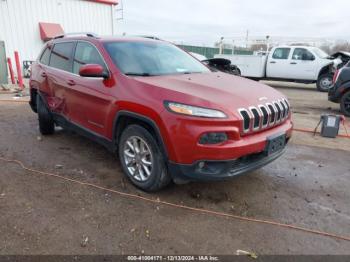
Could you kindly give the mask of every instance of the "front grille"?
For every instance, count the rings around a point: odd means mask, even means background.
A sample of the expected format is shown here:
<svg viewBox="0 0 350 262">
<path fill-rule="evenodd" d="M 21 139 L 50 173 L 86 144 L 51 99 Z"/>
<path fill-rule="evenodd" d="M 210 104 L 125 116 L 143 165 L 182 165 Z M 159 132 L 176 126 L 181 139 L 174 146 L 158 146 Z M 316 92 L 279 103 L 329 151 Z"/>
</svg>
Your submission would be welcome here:
<svg viewBox="0 0 350 262">
<path fill-rule="evenodd" d="M 250 110 L 252 113 L 254 117 L 253 122 L 253 128 L 254 130 L 259 128 L 260 124 L 260 115 L 257 109 L 255 108 L 251 108 Z"/>
<path fill-rule="evenodd" d="M 266 127 L 268 125 L 269 121 L 269 114 L 267 108 L 264 106 L 259 106 L 260 109 L 263 115 L 262 126 L 262 127 Z"/>
<path fill-rule="evenodd" d="M 243 132 L 246 133 L 257 131 L 265 128 L 274 126 L 284 121 L 289 116 L 290 110 L 290 106 L 288 101 L 284 98 L 279 100 L 274 101 L 271 103 L 267 103 L 264 105 L 260 105 L 257 107 L 253 106 L 248 109 L 242 108 L 238 110 L 240 115 L 242 119 Z"/>
<path fill-rule="evenodd" d="M 283 111 L 282 119 L 283 118 L 285 118 L 285 114 L 287 113 L 286 107 L 283 101 L 281 99 L 280 103 L 282 107 Z"/>
<path fill-rule="evenodd" d="M 282 112 L 280 106 L 277 102 L 274 102 L 274 104 L 277 110 L 277 113 L 276 122 L 279 122 L 281 119 L 281 114 Z"/>
<path fill-rule="evenodd" d="M 275 123 L 276 114 L 276 110 L 272 104 L 268 104 L 269 112 L 270 110 L 270 115 L 269 124 L 272 125 Z"/>
<path fill-rule="evenodd" d="M 247 110 L 243 109 L 241 110 L 239 111 L 241 112 L 239 112 L 243 119 L 243 126 L 244 132 L 245 132 L 249 131 L 250 127 L 250 116 Z"/>
<path fill-rule="evenodd" d="M 266 154 L 263 152 L 259 153 L 253 154 L 243 157 L 242 157 L 236 160 L 231 163 L 229 172 L 232 174 L 240 168 L 248 165 L 263 159 L 266 158 Z"/>
</svg>

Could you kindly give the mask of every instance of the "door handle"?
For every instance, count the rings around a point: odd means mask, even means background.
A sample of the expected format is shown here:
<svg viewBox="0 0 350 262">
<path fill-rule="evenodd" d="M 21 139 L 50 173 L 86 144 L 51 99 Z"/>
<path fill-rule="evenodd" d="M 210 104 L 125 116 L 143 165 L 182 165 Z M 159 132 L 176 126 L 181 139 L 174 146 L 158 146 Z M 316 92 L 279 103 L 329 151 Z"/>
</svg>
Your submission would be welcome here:
<svg viewBox="0 0 350 262">
<path fill-rule="evenodd" d="M 276 64 L 276 62 L 274 61 L 269 62 L 272 64 Z"/>
<path fill-rule="evenodd" d="M 67 83 L 69 86 L 74 86 L 76 84 L 74 80 L 68 80 Z"/>
<path fill-rule="evenodd" d="M 296 62 L 291 62 L 290 64 L 294 65 L 298 64 Z"/>
<path fill-rule="evenodd" d="M 45 78 L 46 76 L 47 78 L 47 75 L 44 71 L 43 73 L 42 71 L 41 76 Z"/>
</svg>

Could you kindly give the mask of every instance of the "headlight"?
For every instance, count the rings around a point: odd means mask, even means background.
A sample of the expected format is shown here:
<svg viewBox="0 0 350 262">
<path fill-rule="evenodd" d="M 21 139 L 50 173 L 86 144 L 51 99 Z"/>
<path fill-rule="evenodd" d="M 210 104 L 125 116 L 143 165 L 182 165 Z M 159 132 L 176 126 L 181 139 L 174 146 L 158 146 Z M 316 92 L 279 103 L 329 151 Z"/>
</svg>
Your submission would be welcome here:
<svg viewBox="0 0 350 262">
<path fill-rule="evenodd" d="M 169 111 L 180 114 L 192 116 L 210 118 L 227 118 L 226 114 L 222 112 L 217 110 L 199 107 L 187 105 L 182 104 L 173 102 L 165 102 L 165 105 Z"/>
</svg>

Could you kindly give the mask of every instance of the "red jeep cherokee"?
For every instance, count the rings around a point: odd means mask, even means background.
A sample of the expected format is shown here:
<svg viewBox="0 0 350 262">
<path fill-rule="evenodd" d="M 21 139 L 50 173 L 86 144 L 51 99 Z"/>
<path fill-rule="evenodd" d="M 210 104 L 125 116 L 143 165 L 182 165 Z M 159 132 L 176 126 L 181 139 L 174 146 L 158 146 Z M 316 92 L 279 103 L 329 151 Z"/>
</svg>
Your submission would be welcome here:
<svg viewBox="0 0 350 262">
<path fill-rule="evenodd" d="M 124 173 L 138 187 L 147 191 L 155 191 L 165 186 L 172 180 L 177 184 L 195 180 L 217 180 L 226 179 L 261 167 L 281 156 L 291 135 L 292 124 L 289 103 L 281 93 L 272 88 L 257 82 L 223 73 L 210 71 L 207 67 L 187 53 L 174 45 L 167 42 L 142 38 L 100 38 L 91 34 L 82 36 L 64 36 L 58 37 L 47 43 L 37 61 L 33 64 L 30 82 L 31 99 L 30 104 L 33 110 L 38 113 L 40 132 L 44 135 L 53 134 L 56 126 L 75 131 L 104 145 L 113 153 L 118 153 Z"/>
</svg>

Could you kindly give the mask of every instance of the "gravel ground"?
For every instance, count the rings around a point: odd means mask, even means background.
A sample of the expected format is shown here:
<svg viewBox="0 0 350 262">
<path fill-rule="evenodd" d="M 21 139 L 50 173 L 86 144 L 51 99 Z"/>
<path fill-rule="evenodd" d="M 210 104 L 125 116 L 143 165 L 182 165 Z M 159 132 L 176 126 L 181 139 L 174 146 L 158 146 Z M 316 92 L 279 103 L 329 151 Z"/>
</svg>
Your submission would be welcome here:
<svg viewBox="0 0 350 262">
<path fill-rule="evenodd" d="M 24 171 L 17 165 L 0 161 L 0 254 L 194 254 L 234 254 L 238 248 L 260 254 L 350 254 L 350 242 L 342 241 L 277 227 L 212 216 L 134 200 L 104 191 L 50 177 L 42 176 Z M 20 160 L 27 166 L 125 192 L 185 205 L 256 218 L 282 222 L 343 235 L 350 236 L 350 164 L 350 139 L 326 139 L 295 132 L 286 154 L 278 160 L 260 170 L 225 182 L 207 183 L 195 183 L 179 186 L 173 185 L 159 193 L 147 194 L 136 189 L 124 178 L 117 158 L 98 145 L 75 134 L 58 129 L 54 136 L 40 137 L 38 130 L 37 118 L 27 104 L 19 103 L 0 102 L 0 156 Z M 320 112 L 337 112 L 338 106 L 325 101 L 326 95 L 313 90 L 284 87 L 279 89 L 289 97 L 293 107 L 295 126 L 311 128 L 317 124 Z"/>
</svg>

